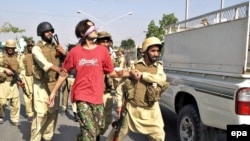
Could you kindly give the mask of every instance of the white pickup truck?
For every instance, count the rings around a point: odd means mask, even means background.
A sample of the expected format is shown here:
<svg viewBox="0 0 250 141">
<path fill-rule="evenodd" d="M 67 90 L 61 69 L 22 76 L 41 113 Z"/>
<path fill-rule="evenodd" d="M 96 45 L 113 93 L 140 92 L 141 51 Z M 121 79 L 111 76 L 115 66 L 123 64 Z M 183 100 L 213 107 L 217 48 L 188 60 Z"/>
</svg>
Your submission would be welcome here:
<svg viewBox="0 0 250 141">
<path fill-rule="evenodd" d="M 227 131 L 227 125 L 250 124 L 250 79 L 249 26 L 250 22 L 249 15 L 249 2 L 246 2 L 198 16 L 166 27 L 164 43 L 164 52 L 162 57 L 164 64 L 164 69 L 167 75 L 167 80 L 170 84 L 169 88 L 165 91 L 160 101 L 161 105 L 169 109 L 177 114 L 177 137 L 179 141 L 215 141 L 216 137 L 217 131 Z"/>
</svg>

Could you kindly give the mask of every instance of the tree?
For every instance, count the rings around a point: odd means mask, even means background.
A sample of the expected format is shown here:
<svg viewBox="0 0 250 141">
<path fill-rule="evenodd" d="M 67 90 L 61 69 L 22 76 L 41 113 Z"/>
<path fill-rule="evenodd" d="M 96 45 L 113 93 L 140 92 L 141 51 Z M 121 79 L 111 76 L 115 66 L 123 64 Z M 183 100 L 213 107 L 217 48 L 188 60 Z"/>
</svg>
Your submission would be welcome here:
<svg viewBox="0 0 250 141">
<path fill-rule="evenodd" d="M 146 34 L 146 37 L 150 37 L 154 36 L 159 38 L 160 32 L 161 29 L 157 26 L 153 20 L 152 20 L 148 26 L 148 30 Z"/>
<path fill-rule="evenodd" d="M 134 49 L 135 47 L 135 43 L 133 39 L 130 38 L 126 40 L 122 40 L 120 47 L 127 50 Z"/>
<path fill-rule="evenodd" d="M 33 37 L 29 37 L 24 35 L 23 34 L 21 38 L 25 39 L 24 40 L 24 41 L 33 40 Z"/>
<path fill-rule="evenodd" d="M 146 37 L 150 37 L 153 36 L 157 37 L 161 40 L 163 40 L 164 39 L 165 29 L 166 26 L 173 24 L 177 22 L 178 22 L 178 20 L 174 15 L 174 13 L 170 14 L 167 14 L 169 15 L 163 14 L 163 16 L 161 20 L 159 20 L 159 26 L 157 26 L 153 20 L 149 23 L 148 28 L 146 35 Z"/>
<path fill-rule="evenodd" d="M 20 33 L 25 32 L 25 29 L 21 29 L 12 25 L 8 22 L 3 23 L 5 24 L 0 28 L 0 33 L 6 33 L 13 32 L 15 34 L 16 33 Z"/>
</svg>

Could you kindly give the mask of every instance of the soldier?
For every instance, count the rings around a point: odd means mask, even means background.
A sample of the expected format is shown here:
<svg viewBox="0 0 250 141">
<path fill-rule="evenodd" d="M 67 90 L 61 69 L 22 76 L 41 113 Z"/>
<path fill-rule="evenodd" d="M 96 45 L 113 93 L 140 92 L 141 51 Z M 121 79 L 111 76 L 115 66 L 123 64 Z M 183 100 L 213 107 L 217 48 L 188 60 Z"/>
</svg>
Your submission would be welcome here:
<svg viewBox="0 0 250 141">
<path fill-rule="evenodd" d="M 24 98 L 26 113 L 27 116 L 29 121 L 32 121 L 34 115 L 33 102 L 33 76 L 32 69 L 33 65 L 32 52 L 31 54 L 32 49 L 35 44 L 34 40 L 30 39 L 26 41 L 27 45 L 26 47 L 27 50 L 24 54 L 23 62 L 25 70 L 24 74 L 22 74 L 22 79 L 25 84 L 26 90 L 26 92 L 28 93 L 24 94 Z"/>
<path fill-rule="evenodd" d="M 81 132 L 77 138 L 78 141 L 95 141 L 97 137 L 100 133 L 100 128 L 103 128 L 104 121 L 104 117 L 103 113 L 104 109 L 103 104 L 103 99 L 104 83 L 103 79 L 104 73 L 108 74 L 112 77 L 129 77 L 131 73 L 124 71 L 123 73 L 119 74 L 114 70 L 111 58 L 108 51 L 105 46 L 97 45 L 95 42 L 96 38 L 98 37 L 96 29 L 93 22 L 87 19 L 86 19 L 79 22 L 76 26 L 75 31 L 77 38 L 80 38 L 79 44 L 70 51 L 67 56 L 62 66 L 62 71 L 69 73 L 72 69 L 76 69 L 76 76 L 75 81 L 72 88 L 71 99 L 72 102 L 76 102 L 77 108 L 77 113 L 79 118 L 80 128 Z M 60 75 L 55 87 L 50 95 L 50 99 L 49 104 L 52 108 L 54 105 L 54 100 L 57 92 L 60 86 L 67 77 L 68 76 L 62 76 Z"/>
<path fill-rule="evenodd" d="M 137 60 L 141 59 L 142 57 L 142 45 L 138 45 L 137 50 Z"/>
<path fill-rule="evenodd" d="M 0 87 L 1 91 L 0 98 L 0 123 L 3 123 L 3 119 L 5 115 L 5 110 L 8 103 L 9 101 L 10 107 L 10 119 L 12 124 L 16 126 L 18 126 L 20 111 L 20 101 L 18 84 L 17 77 L 18 74 L 14 74 L 16 73 L 20 73 L 23 69 L 23 64 L 16 53 L 15 54 L 16 45 L 16 41 L 11 39 L 6 41 L 5 46 L 5 52 L 3 56 L 2 60 L 0 60 L 0 80 L 1 78 Z"/>
<path fill-rule="evenodd" d="M 126 67 L 126 59 L 124 55 L 125 54 L 124 49 L 120 48 L 117 52 L 118 56 L 118 67 L 123 68 L 125 69 Z"/>
<path fill-rule="evenodd" d="M 118 140 L 122 141 L 129 131 L 130 131 L 147 135 L 150 141 L 164 141 L 165 139 L 164 125 L 158 101 L 160 99 L 161 93 L 165 90 L 168 85 L 166 81 L 166 75 L 163 70 L 162 62 L 157 61 L 161 51 L 162 45 L 159 39 L 155 37 L 148 37 L 143 43 L 142 47 L 143 57 L 134 63 L 134 70 L 131 71 L 138 77 L 127 79 L 117 87 L 117 96 L 116 94 L 117 108 L 118 116 L 120 116 L 122 104 L 123 92 L 128 93 L 128 96 L 126 108 L 127 113 L 124 118 L 119 134 Z"/>
<path fill-rule="evenodd" d="M 112 78 L 107 74 L 105 74 L 104 77 L 104 87 L 105 85 L 104 92 L 103 100 L 104 102 L 104 115 L 105 123 L 104 128 L 101 128 L 100 133 L 100 134 L 97 138 L 98 141 L 99 139 L 101 134 L 102 136 L 105 133 L 112 121 L 112 113 L 113 101 L 113 97 L 111 93 L 113 82 L 113 78 Z M 97 44 L 105 46 L 108 50 L 113 63 L 115 62 L 114 57 L 111 51 L 111 46 L 112 38 L 110 34 L 107 32 L 103 31 L 98 33 L 98 37 L 96 41 L 97 43 Z"/>
<path fill-rule="evenodd" d="M 117 63 L 116 67 L 120 67 L 121 68 L 126 69 L 126 59 L 124 55 L 125 54 L 124 49 L 120 48 L 119 50 L 118 48 L 117 54 L 118 58 L 117 59 Z M 121 80 L 121 78 L 114 78 L 114 86 L 115 90 Z"/>
<path fill-rule="evenodd" d="M 60 55 L 66 55 L 66 51 L 64 50 L 62 46 L 58 45 L 53 42 L 53 37 L 54 29 L 49 22 L 41 22 L 37 27 L 37 35 L 41 37 L 42 40 L 39 41 L 37 45 L 32 48 L 33 68 L 33 74 L 34 82 L 33 86 L 34 98 L 34 109 L 35 113 L 31 128 L 31 136 L 30 141 L 39 141 L 42 139 L 46 141 L 52 140 L 56 125 L 57 121 L 59 105 L 59 95 L 57 94 L 55 99 L 55 107 L 49 107 L 48 105 L 49 95 L 57 79 L 57 77 L 60 72 L 59 64 L 59 60 L 60 56 L 58 56 L 58 51 Z"/>
</svg>

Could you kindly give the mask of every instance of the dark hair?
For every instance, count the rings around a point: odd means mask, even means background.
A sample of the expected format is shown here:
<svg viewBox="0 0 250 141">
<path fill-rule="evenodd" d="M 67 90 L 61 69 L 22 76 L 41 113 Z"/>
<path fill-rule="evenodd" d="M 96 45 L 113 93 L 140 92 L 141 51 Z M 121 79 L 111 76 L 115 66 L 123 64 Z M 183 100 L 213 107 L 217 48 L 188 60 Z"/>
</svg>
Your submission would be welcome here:
<svg viewBox="0 0 250 141">
<path fill-rule="evenodd" d="M 68 47 L 68 52 L 74 47 L 77 45 L 73 44 L 69 44 Z"/>
<path fill-rule="evenodd" d="M 82 40 L 83 36 L 87 30 L 88 30 L 90 26 L 88 25 L 88 21 L 89 22 L 93 23 L 94 26 L 94 24 L 91 20 L 87 19 L 83 19 L 85 20 L 82 20 L 76 25 L 75 30 L 75 34 L 77 38 L 82 38 L 80 40 L 81 44 L 86 41 Z"/>
</svg>

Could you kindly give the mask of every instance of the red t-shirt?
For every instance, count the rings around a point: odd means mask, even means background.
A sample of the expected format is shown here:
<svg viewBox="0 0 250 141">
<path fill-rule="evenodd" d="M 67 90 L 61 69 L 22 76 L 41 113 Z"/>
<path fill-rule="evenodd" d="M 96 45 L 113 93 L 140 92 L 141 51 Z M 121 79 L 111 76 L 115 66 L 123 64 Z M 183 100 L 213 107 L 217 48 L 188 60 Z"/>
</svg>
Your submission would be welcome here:
<svg viewBox="0 0 250 141">
<path fill-rule="evenodd" d="M 62 68 L 66 69 L 69 73 L 74 67 L 76 71 L 76 75 L 74 83 L 72 87 L 71 94 L 71 101 L 74 102 L 80 100 L 78 101 L 83 101 L 95 104 L 99 104 L 103 103 L 104 83 L 104 73 L 108 73 L 112 72 L 114 68 L 113 67 L 112 61 L 108 51 L 106 47 L 99 45 L 97 45 L 95 49 L 89 50 L 86 49 L 81 46 L 77 46 L 71 49 L 64 61 L 63 65 L 62 63 Z"/>
</svg>

